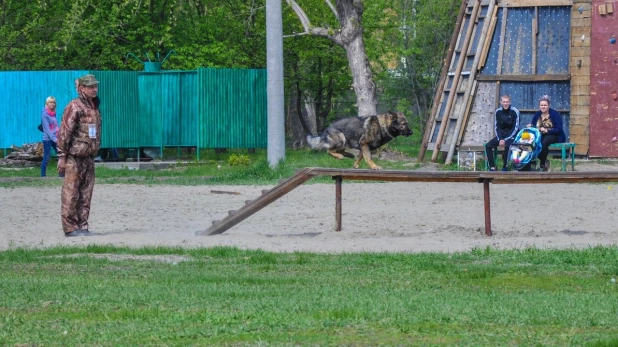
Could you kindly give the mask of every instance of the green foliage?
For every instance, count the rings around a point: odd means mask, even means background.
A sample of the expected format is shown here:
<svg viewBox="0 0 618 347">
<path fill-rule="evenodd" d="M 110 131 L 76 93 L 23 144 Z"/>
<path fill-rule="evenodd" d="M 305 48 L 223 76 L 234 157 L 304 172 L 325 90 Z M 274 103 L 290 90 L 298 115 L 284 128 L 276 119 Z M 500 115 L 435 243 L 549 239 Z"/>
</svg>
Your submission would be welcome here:
<svg viewBox="0 0 618 347">
<path fill-rule="evenodd" d="M 165 68 L 189 70 L 204 66 L 223 67 L 265 67 L 265 18 L 263 9 L 264 3 L 259 1 L 212 1 L 206 4 L 199 1 L 163 0 L 102 0 L 94 2 L 84 0 L 70 1 L 26 1 L 8 0 L 3 2 L 0 14 L 0 36 L 4 38 L 0 50 L 0 70 L 59 70 L 82 69 L 108 70 L 131 69 L 140 70 L 144 68 L 137 62 L 124 58 L 128 52 L 133 52 L 144 61 L 157 59 L 156 53 L 160 53 L 159 60 L 173 48 L 179 53 L 166 63 Z"/>
<path fill-rule="evenodd" d="M 171 49 L 178 52 L 165 62 L 164 69 L 192 70 L 199 67 L 266 68 L 266 36 L 265 1 L 229 0 L 198 1 L 172 0 L 27 1 L 5 0 L 1 4 L 0 21 L 0 70 L 143 70 L 142 64 L 125 56 L 131 51 L 143 61 L 162 59 Z M 381 96 L 382 108 L 403 110 L 416 128 L 422 128 L 442 63 L 442 59 L 454 25 L 459 0 L 377 0 L 364 2 L 363 23 L 366 49 Z M 326 38 L 295 34 L 304 30 L 290 7 L 283 5 L 283 13 L 286 95 L 291 97 L 298 91 L 302 92 L 301 102 L 313 102 L 319 119 L 318 130 L 324 129 L 330 119 L 356 114 L 355 98 L 350 95 L 351 79 L 347 57 L 343 49 Z M 300 5 L 310 18 L 313 25 L 336 30 L 340 27 L 337 19 L 325 2 L 300 1 Z"/>
<path fill-rule="evenodd" d="M 14 249 L 0 252 L 0 308 L 3 313 L 0 322 L 0 345 L 234 345 L 298 346 L 321 345 L 372 346 L 376 345 L 499 346 L 614 346 L 618 332 L 615 322 L 618 311 L 618 285 L 609 280 L 617 275 L 618 247 L 597 247 L 579 250 L 542 250 L 533 248 L 503 251 L 487 248 L 465 253 L 443 254 L 426 253 L 416 254 L 361 253 L 351 254 L 274 253 L 222 247 L 192 249 L 170 248 L 121 248 L 94 245 L 81 248 L 63 247 L 42 250 Z"/>
<path fill-rule="evenodd" d="M 248 156 L 240 154 L 240 155 L 233 154 L 228 158 L 227 162 L 230 166 L 243 165 L 247 166 L 250 164 L 250 160 Z"/>
<path fill-rule="evenodd" d="M 367 46 L 367 53 L 373 63 L 376 79 L 382 90 L 381 101 L 384 108 L 395 109 L 405 112 L 413 128 L 423 132 L 431 108 L 433 96 L 439 80 L 444 57 L 448 47 L 461 3 L 461 0 L 390 0 L 367 3 L 364 15 Z"/>
</svg>

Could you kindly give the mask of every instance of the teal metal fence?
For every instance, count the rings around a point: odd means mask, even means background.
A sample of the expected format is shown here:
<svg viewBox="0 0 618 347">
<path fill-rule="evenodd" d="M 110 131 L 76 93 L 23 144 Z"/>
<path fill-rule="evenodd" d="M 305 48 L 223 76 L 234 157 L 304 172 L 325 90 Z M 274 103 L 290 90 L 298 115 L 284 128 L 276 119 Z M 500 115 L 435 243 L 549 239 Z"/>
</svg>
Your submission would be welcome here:
<svg viewBox="0 0 618 347">
<path fill-rule="evenodd" d="M 99 90 L 103 123 L 102 136 L 102 147 L 114 148 L 165 147 L 228 148 L 266 148 L 266 70 L 200 69 L 196 71 L 172 71 L 150 72 L 126 71 L 60 71 L 0 72 L 0 134 L 0 149 L 41 141 L 41 133 L 36 129 L 46 97 L 52 95 L 58 100 L 58 115 L 60 122 L 62 110 L 75 95 L 74 79 L 87 73 L 95 74 L 100 83 Z"/>
<path fill-rule="evenodd" d="M 0 72 L 0 149 L 6 149 L 14 145 L 20 146 L 26 143 L 41 142 L 42 134 L 36 129 L 41 121 L 41 114 L 48 96 L 56 97 L 58 118 L 60 121 L 62 110 L 76 94 L 73 81 L 78 77 L 88 72 L 84 71 L 50 71 Z"/>
<path fill-rule="evenodd" d="M 139 91 L 138 86 L 138 78 L 139 72 L 135 71 L 88 71 L 96 76 L 99 81 L 99 96 L 101 100 L 102 128 L 102 147 L 111 148 L 130 148 L 142 146 L 142 141 L 137 130 L 139 129 L 139 116 L 141 112 L 138 102 Z"/>
<path fill-rule="evenodd" d="M 203 69 L 198 69 L 200 130 L 199 147 L 204 148 L 264 148 L 267 144 L 266 70 Z"/>
<path fill-rule="evenodd" d="M 195 71 L 187 72 L 173 71 L 158 73 L 141 73 L 138 77 L 139 101 L 138 130 L 143 146 L 155 147 L 184 146 L 197 146 L 198 118 L 197 74 Z"/>
</svg>

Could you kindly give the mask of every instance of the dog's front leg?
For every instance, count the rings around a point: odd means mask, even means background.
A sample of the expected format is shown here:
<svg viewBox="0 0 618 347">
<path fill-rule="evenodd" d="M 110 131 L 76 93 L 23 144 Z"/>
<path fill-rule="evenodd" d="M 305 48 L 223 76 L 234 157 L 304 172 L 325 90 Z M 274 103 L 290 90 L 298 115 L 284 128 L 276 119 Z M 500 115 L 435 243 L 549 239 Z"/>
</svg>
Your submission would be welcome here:
<svg viewBox="0 0 618 347">
<path fill-rule="evenodd" d="M 360 151 L 358 156 L 355 161 L 353 167 L 356 169 L 358 169 L 360 163 L 363 158 L 363 153 L 364 152 Z"/>
<path fill-rule="evenodd" d="M 368 145 L 361 145 L 361 156 L 360 154 L 358 158 L 363 157 L 372 170 L 382 170 L 382 168 L 374 163 L 371 157 L 371 153 Z"/>
</svg>

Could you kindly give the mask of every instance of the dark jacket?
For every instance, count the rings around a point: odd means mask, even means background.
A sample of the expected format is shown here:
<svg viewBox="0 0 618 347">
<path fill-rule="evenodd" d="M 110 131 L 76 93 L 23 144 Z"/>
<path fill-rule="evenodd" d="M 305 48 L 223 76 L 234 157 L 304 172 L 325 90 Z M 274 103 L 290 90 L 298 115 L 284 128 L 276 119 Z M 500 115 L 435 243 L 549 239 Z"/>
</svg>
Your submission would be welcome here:
<svg viewBox="0 0 618 347">
<path fill-rule="evenodd" d="M 498 140 L 503 140 L 514 139 L 514 138 L 518 131 L 519 125 L 519 111 L 510 105 L 509 109 L 505 109 L 502 107 L 498 108 L 495 113 L 495 133 Z"/>
<path fill-rule="evenodd" d="M 563 125 L 562 118 L 559 112 L 555 110 L 550 108 L 549 111 L 549 117 L 552 123 L 552 128 L 545 134 L 552 135 L 557 135 L 559 138 L 559 142 L 561 143 L 566 141 L 566 136 L 563 129 Z M 541 117 L 541 111 L 537 111 L 533 116 L 531 123 L 532 127 L 539 128 L 537 123 Z"/>
</svg>

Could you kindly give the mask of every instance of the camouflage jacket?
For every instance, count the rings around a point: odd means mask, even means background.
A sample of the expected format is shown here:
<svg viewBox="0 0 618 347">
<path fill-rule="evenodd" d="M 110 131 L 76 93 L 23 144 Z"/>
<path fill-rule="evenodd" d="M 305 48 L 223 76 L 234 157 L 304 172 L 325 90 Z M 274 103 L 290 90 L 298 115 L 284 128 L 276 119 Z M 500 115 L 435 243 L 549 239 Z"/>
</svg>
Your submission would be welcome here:
<svg viewBox="0 0 618 347">
<path fill-rule="evenodd" d="M 90 100 L 81 95 L 79 98 L 74 99 L 65 107 L 58 136 L 57 148 L 59 157 L 70 155 L 76 157 L 94 157 L 97 153 L 99 149 L 101 141 L 101 117 L 99 109 L 99 101 L 98 97 Z"/>
</svg>

